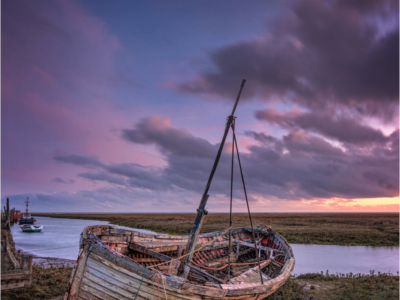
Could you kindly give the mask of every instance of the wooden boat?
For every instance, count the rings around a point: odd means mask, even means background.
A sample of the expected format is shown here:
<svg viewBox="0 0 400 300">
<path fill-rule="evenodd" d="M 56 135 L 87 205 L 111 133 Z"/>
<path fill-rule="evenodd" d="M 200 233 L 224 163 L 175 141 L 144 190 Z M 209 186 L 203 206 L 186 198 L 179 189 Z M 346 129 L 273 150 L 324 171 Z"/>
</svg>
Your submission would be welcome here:
<svg viewBox="0 0 400 300">
<path fill-rule="evenodd" d="M 121 230 L 113 226 L 101 225 L 86 227 L 81 235 L 78 263 L 71 276 L 70 285 L 64 299 L 151 299 L 159 297 L 163 299 L 262 299 L 274 292 L 285 283 L 294 267 L 295 260 L 290 246 L 285 239 L 271 228 L 254 228 L 257 239 L 257 252 L 254 247 L 251 229 L 235 229 L 231 231 L 233 252 L 231 256 L 231 279 L 226 275 L 229 243 L 229 232 L 216 232 L 199 235 L 198 251 L 194 253 L 190 272 L 186 279 L 178 276 L 180 263 L 188 241 L 188 236 L 177 236 L 150 234 L 131 230 Z M 264 283 L 260 283 L 260 274 L 258 270 L 256 256 L 259 252 L 261 259 L 260 266 Z"/>
<path fill-rule="evenodd" d="M 233 111 L 228 117 L 223 137 L 191 230 L 189 236 L 175 236 L 145 233 L 132 230 L 121 230 L 111 226 L 93 226 L 85 228 L 81 236 L 80 251 L 76 267 L 71 275 L 70 284 L 63 300 L 74 299 L 110 300 L 121 299 L 151 299 L 155 297 L 165 299 L 263 299 L 275 291 L 287 281 L 294 267 L 295 259 L 291 248 L 284 238 L 269 227 L 253 227 L 235 133 L 235 119 L 234 114 L 245 80 L 243 80 Z M 208 213 L 205 209 L 208 198 L 208 191 L 219 161 L 226 137 L 231 127 L 233 132 L 232 153 L 232 177 L 235 145 L 248 210 L 251 228 L 232 229 L 232 217 L 227 231 L 200 234 L 204 217 Z M 233 180 L 231 180 L 231 195 L 230 216 L 232 216 L 232 190 Z"/>
<path fill-rule="evenodd" d="M 41 232 L 44 227 L 43 225 L 39 226 L 37 225 L 33 225 L 23 224 L 25 225 L 21 225 L 20 227 L 23 232 Z"/>
</svg>

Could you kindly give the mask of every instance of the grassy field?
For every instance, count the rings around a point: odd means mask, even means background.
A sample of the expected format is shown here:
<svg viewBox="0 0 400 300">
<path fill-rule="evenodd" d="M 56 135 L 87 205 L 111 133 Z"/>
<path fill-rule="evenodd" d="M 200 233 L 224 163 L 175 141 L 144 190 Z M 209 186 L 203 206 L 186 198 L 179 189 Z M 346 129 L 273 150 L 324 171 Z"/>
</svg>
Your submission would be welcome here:
<svg viewBox="0 0 400 300">
<path fill-rule="evenodd" d="M 288 280 L 284 286 L 266 299 L 275 300 L 284 300 L 289 299 L 304 300 L 347 299 L 354 300 L 359 299 L 368 300 L 399 299 L 399 276 L 390 276 L 383 274 L 363 276 L 350 274 L 332 275 L 326 275 L 313 273 L 311 274 L 305 274 Z"/>
<path fill-rule="evenodd" d="M 287 300 L 294 299 L 298 300 L 349 299 L 368 299 L 382 300 L 399 299 L 399 276 L 388 276 L 384 274 L 366 276 L 340 275 L 327 275 L 315 274 L 307 274 L 294 278 L 290 278 L 283 287 L 266 299 L 272 300 Z M 2 291 L 1 296 L 2 300 L 16 300 L 53 299 L 54 297 L 64 295 L 66 290 L 71 272 L 71 268 L 54 268 L 46 269 L 35 267 L 33 269 L 33 283 L 30 288 L 8 291 Z"/>
<path fill-rule="evenodd" d="M 20 300 L 47 299 L 51 299 L 57 296 L 64 295 L 68 286 L 69 278 L 72 272 L 72 268 L 41 268 L 33 266 L 32 282 L 32 286 L 28 288 L 5 291 L 1 291 L 1 300 Z"/>
<path fill-rule="evenodd" d="M 254 226 L 265 226 L 269 224 L 287 239 L 289 243 L 316 244 L 352 245 L 393 246 L 399 246 L 399 213 L 320 213 L 287 213 L 283 214 L 271 213 L 254 213 L 252 217 Z M 162 233 L 177 234 L 188 234 L 196 214 L 88 214 L 66 213 L 40 214 L 36 212 L 35 216 L 46 216 L 58 218 L 86 219 L 108 221 L 113 224 L 137 228 L 147 229 Z M 227 229 L 229 225 L 229 214 L 207 214 L 202 229 L 203 233 Z M 250 227 L 248 214 L 233 214 L 233 227 Z"/>
</svg>

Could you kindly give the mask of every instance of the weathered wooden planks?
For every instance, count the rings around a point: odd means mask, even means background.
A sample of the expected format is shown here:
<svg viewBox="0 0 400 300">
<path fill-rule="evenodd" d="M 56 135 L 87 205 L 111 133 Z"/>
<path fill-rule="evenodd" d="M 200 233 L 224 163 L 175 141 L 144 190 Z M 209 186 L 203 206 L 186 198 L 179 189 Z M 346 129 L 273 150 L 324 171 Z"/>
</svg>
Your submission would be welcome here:
<svg viewBox="0 0 400 300">
<path fill-rule="evenodd" d="M 222 283 L 224 284 L 225 282 L 220 279 L 216 277 L 211 275 L 204 271 L 199 268 L 192 265 L 185 265 L 188 266 L 190 269 L 190 271 L 201 277 L 205 277 L 207 279 L 211 281 L 216 281 L 214 282 Z"/>
<path fill-rule="evenodd" d="M 79 257 L 70 288 L 69 294 L 69 298 L 67 299 L 77 299 L 78 296 L 81 283 L 85 269 L 86 263 L 89 253 L 90 245 L 86 245 L 81 253 L 80 257 Z"/>
<path fill-rule="evenodd" d="M 151 250 L 147 248 L 136 243 L 130 243 L 129 245 L 129 249 L 143 253 L 154 257 L 162 261 L 164 261 L 166 262 L 171 260 L 171 257 L 165 255 Z"/>
<path fill-rule="evenodd" d="M 222 280 L 212 275 L 212 271 L 203 270 L 195 266 L 189 265 L 188 268 L 197 276 L 204 278 L 206 282 L 185 281 L 181 277 L 173 276 L 175 267 L 170 262 L 164 266 L 163 273 L 156 272 L 148 268 L 145 275 L 144 268 L 140 263 L 149 265 L 160 262 L 180 261 L 172 258 L 181 250 L 186 237 L 180 237 L 152 234 L 147 234 L 126 230 L 119 230 L 105 226 L 99 226 L 93 230 L 101 241 L 108 244 L 110 248 L 93 244 L 85 246 L 89 254 L 84 261 L 85 250 L 83 251 L 75 273 L 72 277 L 71 287 L 66 299 L 106 299 L 135 299 L 148 299 L 160 298 L 165 299 L 261 299 L 272 293 L 282 285 L 289 277 L 294 265 L 294 259 L 290 247 L 286 245 L 281 246 L 281 237 L 272 237 L 280 249 L 274 249 L 259 245 L 256 249 L 285 253 L 285 265 L 281 265 L 281 274 L 273 279 L 264 276 L 265 284 L 260 284 L 258 271 L 252 270 L 246 274 L 246 278 L 236 283 L 225 284 Z M 226 253 L 223 248 L 227 247 L 227 236 L 218 232 L 199 236 L 199 244 L 209 243 L 215 238 L 214 243 L 203 248 L 197 259 L 211 262 L 216 259 L 221 260 Z M 252 251 L 256 250 L 253 244 L 245 242 L 250 236 L 246 228 L 245 229 L 231 230 L 238 243 L 248 247 L 253 246 Z M 106 249 L 118 249 L 119 245 L 124 243 L 129 246 L 129 250 L 133 250 L 136 256 L 133 261 L 127 257 Z M 73 285 L 80 277 L 79 292 L 76 298 L 70 297 Z M 82 275 L 77 277 L 79 266 L 82 262 L 85 267 Z M 257 229 L 262 234 L 269 235 L 273 232 Z M 83 232 L 81 245 L 89 238 Z M 243 271 L 237 278 L 246 273 L 244 265 Z M 251 255 L 246 257 L 246 261 L 251 261 Z M 139 293 L 137 291 L 142 280 L 142 284 Z M 238 274 L 241 268 L 237 266 Z M 188 278 L 194 280 L 195 276 Z M 254 280 L 257 275 L 258 281 Z M 163 254 L 159 252 L 170 252 Z"/>
<path fill-rule="evenodd" d="M 294 258 L 291 258 L 288 263 L 283 273 L 277 277 L 267 281 L 263 283 L 265 284 L 257 283 L 244 284 L 238 285 L 239 284 L 233 285 L 228 284 L 220 286 L 223 288 L 228 290 L 227 296 L 240 296 L 253 293 L 254 294 L 266 294 L 268 295 L 272 293 L 286 282 L 286 281 L 290 276 L 291 271 L 293 270 L 295 261 Z"/>
<path fill-rule="evenodd" d="M 136 293 L 142 279 L 142 276 L 137 274 L 132 273 L 118 267 L 110 262 L 100 261 L 98 256 L 93 256 L 91 255 L 87 262 L 85 277 L 93 281 L 95 281 L 91 275 L 97 277 L 121 288 L 131 293 Z M 153 280 L 151 280 L 144 278 L 142 284 L 139 294 L 147 299 L 152 299 L 153 293 L 158 293 L 157 290 L 161 288 L 161 277 L 153 277 Z M 168 299 L 191 299 L 191 295 L 184 295 L 184 292 L 180 295 L 175 295 L 177 290 L 169 284 L 169 280 L 164 282 Z M 159 295 L 164 299 L 164 290 L 162 286 L 162 291 L 163 295 Z M 181 288 L 182 284 L 176 287 Z"/>
<path fill-rule="evenodd" d="M 18 270 L 2 271 L 1 274 L 1 280 L 15 280 L 22 279 L 20 280 L 30 279 L 31 275 L 31 270 L 27 269 L 26 270 L 20 269 Z"/>
<path fill-rule="evenodd" d="M 27 285 L 28 284 L 24 281 L 20 281 L 16 282 L 4 284 L 1 285 L 1 289 L 2 291 L 7 290 L 20 288 L 29 287 L 30 285 L 31 284 Z M 30 284 L 30 281 L 29 282 Z"/>
<path fill-rule="evenodd" d="M 112 243 L 127 244 L 128 240 L 129 240 L 130 236 L 124 236 L 126 235 L 121 236 L 117 236 L 101 235 L 100 238 L 101 241 L 105 243 Z"/>
<path fill-rule="evenodd" d="M 258 266 L 255 266 L 257 267 L 252 268 L 238 276 L 231 279 L 229 283 L 234 285 L 239 284 L 244 284 L 255 283 L 260 282 L 260 274 L 258 270 Z M 269 260 L 267 262 L 261 263 L 260 267 L 261 269 L 265 267 L 271 263 L 273 261 Z M 267 275 L 263 274 L 262 275 L 265 280 L 265 282 L 271 279 Z"/>
<path fill-rule="evenodd" d="M 179 259 L 181 256 L 182 251 L 182 247 L 180 246 L 178 246 L 177 253 L 177 258 L 175 260 L 171 261 L 168 271 L 168 274 L 177 275 L 178 269 L 180 265 L 181 261 Z"/>
</svg>

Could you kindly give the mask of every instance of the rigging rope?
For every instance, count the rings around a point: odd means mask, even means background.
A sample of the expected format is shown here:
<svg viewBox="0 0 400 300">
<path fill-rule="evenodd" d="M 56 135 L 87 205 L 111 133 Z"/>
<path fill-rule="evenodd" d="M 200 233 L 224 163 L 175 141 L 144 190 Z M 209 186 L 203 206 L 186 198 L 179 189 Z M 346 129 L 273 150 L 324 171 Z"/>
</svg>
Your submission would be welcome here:
<svg viewBox="0 0 400 300">
<path fill-rule="evenodd" d="M 229 265 L 227 264 L 219 268 L 213 268 L 207 267 L 200 265 L 193 261 L 194 264 L 200 267 L 205 269 L 214 270 L 216 271 L 221 270 L 227 267 Z M 257 264 L 258 262 L 252 262 L 248 263 L 231 263 L 231 265 L 244 265 Z M 268 259 L 266 260 L 260 262 L 261 263 L 263 263 L 268 261 Z"/>
<path fill-rule="evenodd" d="M 255 248 L 257 250 L 257 246 L 253 225 L 250 210 L 249 205 L 246 188 L 240 159 L 238 146 L 237 145 L 237 141 L 234 129 L 233 127 L 233 139 L 236 147 L 236 151 L 242 180 L 245 197 L 248 211 L 249 218 L 251 226 L 252 232 Z M 257 257 L 259 270 L 261 282 L 263 284 L 264 282 L 261 271 L 260 264 L 260 252 L 256 251 L 256 255 Z"/>
<path fill-rule="evenodd" d="M 143 274 L 139 287 L 134 299 L 135 300 L 136 300 L 136 298 L 141 288 L 142 283 L 146 272 L 147 271 L 147 267 L 146 267 Z"/>
</svg>

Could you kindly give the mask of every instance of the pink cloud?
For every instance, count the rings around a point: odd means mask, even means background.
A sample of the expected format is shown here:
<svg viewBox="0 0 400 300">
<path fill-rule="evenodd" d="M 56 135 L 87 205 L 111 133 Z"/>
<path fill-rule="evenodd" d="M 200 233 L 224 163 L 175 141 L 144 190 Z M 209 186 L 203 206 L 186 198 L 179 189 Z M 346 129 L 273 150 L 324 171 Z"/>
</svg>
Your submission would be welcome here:
<svg viewBox="0 0 400 300">
<path fill-rule="evenodd" d="M 77 1 L 63 1 L 41 2 L 13 1 L 4 9 L 2 35 L 2 160 L 3 182 L 8 179 L 15 181 L 3 186 L 3 194 L 12 189 L 19 189 L 28 182 L 41 182 L 41 190 L 48 183 L 55 177 L 62 177 L 59 167 L 53 163 L 53 154 L 63 152 L 77 152 L 83 154 L 97 155 L 101 160 L 117 162 L 128 161 L 163 165 L 163 160 L 152 150 L 141 146 L 129 145 L 119 137 L 118 129 L 130 126 L 122 112 L 116 112 L 113 107 L 114 95 L 109 84 L 110 78 L 115 75 L 115 54 L 124 49 L 119 39 L 108 30 L 103 21 L 86 13 Z M 67 167 L 61 171 L 69 176 L 76 175 Z"/>
</svg>

